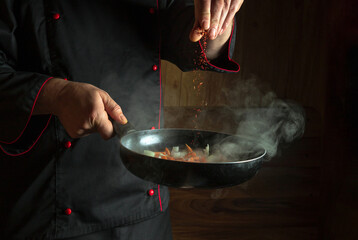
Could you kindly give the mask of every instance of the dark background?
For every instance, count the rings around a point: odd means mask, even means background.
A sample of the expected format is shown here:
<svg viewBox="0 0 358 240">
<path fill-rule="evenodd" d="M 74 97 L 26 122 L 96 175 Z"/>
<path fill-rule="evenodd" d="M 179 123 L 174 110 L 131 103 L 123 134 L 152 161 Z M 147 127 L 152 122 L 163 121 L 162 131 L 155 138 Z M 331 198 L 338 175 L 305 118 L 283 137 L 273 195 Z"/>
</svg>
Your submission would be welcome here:
<svg viewBox="0 0 358 240">
<path fill-rule="evenodd" d="M 173 65 L 164 61 L 162 70 L 166 127 L 194 127 L 219 131 L 234 132 L 237 125 L 229 108 L 242 108 L 242 96 L 227 95 L 227 91 L 239 81 L 254 77 L 267 85 L 282 99 L 291 99 L 301 104 L 306 109 L 306 130 L 304 136 L 287 147 L 281 149 L 279 155 L 266 163 L 254 178 L 239 186 L 217 190 L 179 189 L 171 189 L 171 211 L 174 240 L 223 239 L 273 239 L 301 240 L 314 239 L 358 239 L 358 178 L 357 145 L 358 45 L 358 0 L 327 1 L 319 0 L 274 0 L 270 1 L 246 0 L 238 15 L 237 23 L 238 27 L 236 47 L 234 59 L 241 65 L 241 72 L 233 74 L 199 73 L 204 82 L 204 86 L 199 94 L 193 90 L 193 80 L 198 78 L 198 73 L 182 73 Z M 195 111 L 199 107 L 201 112 Z"/>
</svg>

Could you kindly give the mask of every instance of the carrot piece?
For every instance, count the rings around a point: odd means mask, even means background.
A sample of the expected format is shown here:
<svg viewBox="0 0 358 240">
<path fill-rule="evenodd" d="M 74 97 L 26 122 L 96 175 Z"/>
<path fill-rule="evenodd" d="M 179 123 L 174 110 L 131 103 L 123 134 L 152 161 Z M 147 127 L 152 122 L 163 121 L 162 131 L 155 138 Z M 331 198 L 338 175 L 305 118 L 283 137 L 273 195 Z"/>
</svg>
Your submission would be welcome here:
<svg viewBox="0 0 358 240">
<path fill-rule="evenodd" d="M 201 155 L 201 153 L 198 157 L 197 155 L 189 145 L 185 144 L 188 152 L 184 157 L 178 157 L 178 158 L 171 156 L 171 152 L 170 151 L 166 146 L 165 151 L 161 152 L 154 152 L 155 157 L 167 160 L 183 161 L 188 162 L 207 162 L 207 161 L 206 157 Z"/>
<path fill-rule="evenodd" d="M 183 157 L 185 158 L 196 157 L 196 153 L 194 152 L 190 152 L 188 153 Z"/>
<path fill-rule="evenodd" d="M 165 151 L 167 155 L 171 155 L 170 151 L 166 146 Z"/>
<path fill-rule="evenodd" d="M 188 144 L 185 144 L 187 148 L 188 152 L 193 152 L 192 148 L 187 145 Z"/>
</svg>

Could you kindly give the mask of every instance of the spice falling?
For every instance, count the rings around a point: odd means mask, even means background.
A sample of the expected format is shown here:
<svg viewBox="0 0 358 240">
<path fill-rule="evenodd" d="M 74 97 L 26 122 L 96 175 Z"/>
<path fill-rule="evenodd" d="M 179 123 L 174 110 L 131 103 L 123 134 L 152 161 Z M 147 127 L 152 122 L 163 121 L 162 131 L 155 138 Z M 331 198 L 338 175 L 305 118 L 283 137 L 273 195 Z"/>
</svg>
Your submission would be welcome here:
<svg viewBox="0 0 358 240">
<path fill-rule="evenodd" d="M 200 103 L 200 107 L 207 106 L 207 102 L 205 98 L 205 94 L 203 97 L 201 89 L 205 88 L 205 84 L 202 77 L 201 70 L 206 70 L 207 68 L 206 58 L 205 58 L 207 46 L 208 32 L 200 29 L 197 30 L 202 36 L 201 40 L 202 50 L 198 56 L 198 58 L 193 60 L 195 67 L 194 71 L 193 88 L 194 91 L 196 96 L 201 99 Z M 194 129 L 198 129 L 198 115 L 201 111 L 201 109 L 199 108 L 194 108 L 195 113 L 195 117 L 193 120 L 194 125 Z M 199 52 L 197 50 L 196 53 L 198 53 Z"/>
</svg>

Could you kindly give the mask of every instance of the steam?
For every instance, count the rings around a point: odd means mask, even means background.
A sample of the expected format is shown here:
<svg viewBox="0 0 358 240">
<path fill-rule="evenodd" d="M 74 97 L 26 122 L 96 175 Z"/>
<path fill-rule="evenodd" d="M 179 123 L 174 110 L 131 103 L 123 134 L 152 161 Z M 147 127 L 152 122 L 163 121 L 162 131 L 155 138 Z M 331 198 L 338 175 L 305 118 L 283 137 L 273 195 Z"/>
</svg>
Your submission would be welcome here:
<svg viewBox="0 0 358 240">
<path fill-rule="evenodd" d="M 241 103 L 240 110 L 233 110 L 236 122 L 238 123 L 238 128 L 235 134 L 241 137 L 239 142 L 234 145 L 231 140 L 227 143 L 222 144 L 220 151 L 226 155 L 238 154 L 240 152 L 244 154 L 250 152 L 257 151 L 258 146 L 266 150 L 268 159 L 274 157 L 277 153 L 279 145 L 283 143 L 289 143 L 302 136 L 304 132 L 305 122 L 305 116 L 303 108 L 292 101 L 285 101 L 277 97 L 275 93 L 269 90 L 255 79 L 253 78 L 248 80 L 238 82 L 237 86 L 231 89 L 223 90 L 228 98 L 243 100 L 243 106 Z"/>
</svg>

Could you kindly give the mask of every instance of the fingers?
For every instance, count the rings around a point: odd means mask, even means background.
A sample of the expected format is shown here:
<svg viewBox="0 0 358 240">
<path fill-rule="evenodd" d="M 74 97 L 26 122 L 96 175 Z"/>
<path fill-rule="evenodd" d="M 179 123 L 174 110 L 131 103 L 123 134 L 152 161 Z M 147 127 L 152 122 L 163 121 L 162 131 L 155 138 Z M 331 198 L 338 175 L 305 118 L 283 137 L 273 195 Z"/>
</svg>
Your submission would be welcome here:
<svg viewBox="0 0 358 240">
<path fill-rule="evenodd" d="M 212 3 L 210 23 L 209 38 L 211 39 L 215 39 L 218 33 L 218 29 L 221 15 L 222 15 L 223 6 L 224 4 L 224 0 L 215 0 L 217 1 L 212 1 Z"/>
<path fill-rule="evenodd" d="M 210 15 L 211 1 L 209 0 L 196 0 L 194 1 L 195 9 L 195 18 L 194 25 L 190 33 L 189 38 L 192 42 L 196 42 L 200 40 L 204 34 L 204 31 L 209 29 L 210 25 Z"/>
<path fill-rule="evenodd" d="M 190 33 L 189 38 L 192 42 L 196 42 L 200 40 L 203 36 L 204 34 L 204 30 L 199 26 L 197 22 L 196 23 L 195 21 L 194 26 L 191 32 Z"/>
<path fill-rule="evenodd" d="M 125 124 L 128 122 L 122 111 L 121 107 L 110 97 L 108 93 L 104 92 L 101 92 L 101 95 L 105 109 L 105 110 L 112 119 L 121 123 L 121 124 Z"/>
<path fill-rule="evenodd" d="M 222 34 L 224 30 L 223 27 L 223 25 L 227 17 L 229 9 L 231 2 L 231 0 L 225 0 L 223 6 L 220 18 L 219 24 L 217 30 L 218 28 L 217 35 L 217 36 Z"/>
<path fill-rule="evenodd" d="M 211 8 L 211 0 L 196 0 L 194 1 L 195 7 L 195 18 L 198 26 L 202 28 L 204 30 L 208 30 L 210 26 Z"/>
<path fill-rule="evenodd" d="M 211 40 L 215 39 L 225 31 L 231 24 L 233 20 L 235 15 L 239 10 L 244 1 L 245 0 L 194 0 L 195 8 L 195 20 L 194 25 L 189 37 L 191 41 L 195 42 L 201 39 L 203 35 L 204 31 L 208 30 L 208 35 Z"/>
<path fill-rule="evenodd" d="M 114 131 L 112 122 L 108 119 L 108 116 L 106 112 L 104 110 L 101 115 L 97 117 L 99 117 L 98 121 L 98 125 L 96 127 L 96 131 L 100 134 L 102 138 L 106 140 L 111 138 L 114 135 L 113 132 Z"/>
<path fill-rule="evenodd" d="M 226 17 L 222 25 L 222 31 L 221 33 L 225 31 L 226 30 L 228 26 L 230 26 L 233 20 L 236 13 L 238 12 L 242 5 L 244 1 L 242 0 L 232 0 L 228 8 Z"/>
<path fill-rule="evenodd" d="M 114 134 L 113 133 L 113 126 L 112 122 L 108 119 L 108 115 L 115 121 L 116 121 L 122 124 L 126 124 L 128 122 L 122 111 L 120 107 L 109 95 L 109 94 L 103 91 L 104 92 L 100 92 L 101 97 L 104 105 L 105 111 L 102 111 L 99 116 L 98 116 L 96 129 L 99 133 L 103 139 L 107 139 L 111 138 Z"/>
</svg>

